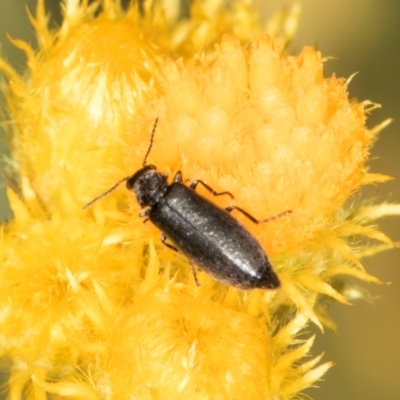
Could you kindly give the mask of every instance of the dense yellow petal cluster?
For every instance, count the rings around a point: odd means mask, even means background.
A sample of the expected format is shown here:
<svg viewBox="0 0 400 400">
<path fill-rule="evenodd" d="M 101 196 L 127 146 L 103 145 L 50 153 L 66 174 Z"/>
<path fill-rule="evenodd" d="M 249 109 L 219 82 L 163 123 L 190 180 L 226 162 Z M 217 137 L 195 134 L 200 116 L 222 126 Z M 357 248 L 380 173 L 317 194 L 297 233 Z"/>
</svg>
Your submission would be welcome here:
<svg viewBox="0 0 400 400">
<path fill-rule="evenodd" d="M 323 76 L 323 59 L 314 48 L 306 48 L 297 56 L 287 56 L 284 41 L 261 33 L 252 2 L 237 0 L 226 9 L 224 1 L 195 1 L 185 19 L 178 1 L 148 1 L 123 9 L 117 0 L 88 1 L 64 0 L 64 24 L 55 32 L 49 32 L 43 2 L 39 0 L 34 24 L 41 48 L 36 52 L 19 40 L 13 42 L 28 55 L 29 74 L 23 78 L 2 60 L 0 68 L 9 81 L 8 106 L 12 127 L 9 134 L 18 186 L 8 191 L 14 218 L 2 227 L 0 250 L 0 357 L 10 362 L 9 399 L 45 399 L 49 392 L 64 398 L 93 399 L 292 399 L 321 377 L 331 364 L 318 365 L 320 356 L 305 362 L 314 338 L 298 339 L 309 322 L 335 327 L 318 301 L 322 294 L 346 303 L 349 297 L 331 284 L 340 275 L 350 275 L 366 281 L 380 282 L 365 272 L 359 258 L 392 246 L 391 240 L 370 225 L 374 219 L 399 212 L 398 206 L 344 207 L 344 203 L 361 185 L 386 180 L 385 176 L 369 174 L 366 167 L 370 147 L 381 127 L 369 130 L 364 121 L 373 104 L 349 101 L 346 80 Z M 261 220 L 290 209 L 293 213 L 268 224 L 255 226 L 240 215 L 236 215 L 262 243 L 281 279 L 282 287 L 275 291 L 241 291 L 221 284 L 199 271 L 200 287 L 196 286 L 188 261 L 160 244 L 158 230 L 140 220 L 138 202 L 121 187 L 84 212 L 81 206 L 125 176 L 141 168 L 156 117 L 159 121 L 149 161 L 171 177 L 181 169 L 185 179 L 201 179 L 217 190 L 233 192 L 236 203 Z M 352 247 L 351 238 L 363 236 L 383 242 L 383 247 Z M 229 198 L 213 199 L 220 207 L 228 205 Z"/>
</svg>

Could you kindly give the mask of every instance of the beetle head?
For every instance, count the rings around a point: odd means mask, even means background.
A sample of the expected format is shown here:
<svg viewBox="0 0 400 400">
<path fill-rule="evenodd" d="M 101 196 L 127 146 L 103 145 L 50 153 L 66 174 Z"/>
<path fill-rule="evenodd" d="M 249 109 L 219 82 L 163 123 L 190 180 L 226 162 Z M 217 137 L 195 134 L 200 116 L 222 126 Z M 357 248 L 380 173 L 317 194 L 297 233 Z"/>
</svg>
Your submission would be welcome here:
<svg viewBox="0 0 400 400">
<path fill-rule="evenodd" d="M 127 180 L 126 187 L 130 190 L 134 192 L 141 207 L 151 206 L 157 201 L 159 197 L 167 188 L 167 175 L 157 172 L 155 165 L 148 165 L 138 171 Z"/>
</svg>

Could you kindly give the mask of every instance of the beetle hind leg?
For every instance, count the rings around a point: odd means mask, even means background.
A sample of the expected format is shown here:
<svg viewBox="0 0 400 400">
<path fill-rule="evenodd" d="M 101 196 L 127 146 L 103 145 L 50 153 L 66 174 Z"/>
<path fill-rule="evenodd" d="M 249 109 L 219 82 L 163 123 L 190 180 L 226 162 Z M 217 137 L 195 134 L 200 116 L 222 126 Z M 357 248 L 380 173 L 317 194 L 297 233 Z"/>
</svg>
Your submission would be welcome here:
<svg viewBox="0 0 400 400">
<path fill-rule="evenodd" d="M 179 251 L 177 248 L 170 244 L 166 242 L 167 238 L 165 234 L 163 232 L 161 235 L 161 242 L 167 247 L 179 253 Z M 198 279 L 195 267 L 194 266 L 191 262 L 189 262 L 194 278 L 195 282 L 197 286 L 201 286 L 201 284 Z"/>
<path fill-rule="evenodd" d="M 193 275 L 197 287 L 201 286 L 201 284 L 198 279 L 195 267 L 194 266 L 191 262 L 189 262 Z"/>
<path fill-rule="evenodd" d="M 226 211 L 230 213 L 232 211 L 236 209 L 237 210 L 244 215 L 254 223 L 256 224 L 260 224 L 272 221 L 276 219 L 278 219 L 286 215 L 291 214 L 292 214 L 292 210 L 287 210 L 274 216 L 268 218 L 263 220 L 258 220 L 246 211 L 239 207 L 233 205 L 226 208 L 225 209 Z"/>
</svg>

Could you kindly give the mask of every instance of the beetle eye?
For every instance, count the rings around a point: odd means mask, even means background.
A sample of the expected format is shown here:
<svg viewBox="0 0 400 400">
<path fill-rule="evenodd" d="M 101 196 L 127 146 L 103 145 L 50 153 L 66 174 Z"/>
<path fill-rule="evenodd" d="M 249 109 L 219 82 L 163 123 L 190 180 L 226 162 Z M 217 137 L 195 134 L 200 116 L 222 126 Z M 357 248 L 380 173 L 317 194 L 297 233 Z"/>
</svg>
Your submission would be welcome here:
<svg viewBox="0 0 400 400">
<path fill-rule="evenodd" d="M 135 180 L 132 178 L 134 177 L 130 177 L 126 182 L 126 186 L 128 190 L 132 190 L 134 185 Z"/>
</svg>

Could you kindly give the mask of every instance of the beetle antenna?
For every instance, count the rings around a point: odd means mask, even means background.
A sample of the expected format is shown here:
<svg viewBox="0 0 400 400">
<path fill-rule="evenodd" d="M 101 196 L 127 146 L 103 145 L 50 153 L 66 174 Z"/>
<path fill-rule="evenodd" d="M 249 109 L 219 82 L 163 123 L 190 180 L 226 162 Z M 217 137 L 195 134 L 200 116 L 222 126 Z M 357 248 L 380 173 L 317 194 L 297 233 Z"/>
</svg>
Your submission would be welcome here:
<svg viewBox="0 0 400 400">
<path fill-rule="evenodd" d="M 114 185 L 106 191 L 95 198 L 88 203 L 83 207 L 83 211 L 84 210 L 88 208 L 96 202 L 102 198 L 106 196 L 116 189 L 120 184 L 126 181 L 130 178 L 130 176 L 124 178 L 119 181 Z"/>
<path fill-rule="evenodd" d="M 106 191 L 99 195 L 84 206 L 83 209 L 84 210 L 88 208 L 94 204 L 96 202 L 102 198 L 106 196 L 116 189 L 120 184 L 130 179 L 132 177 L 130 176 L 124 178 L 119 181 Z M 156 129 L 158 121 L 158 116 L 155 120 L 151 134 L 149 146 L 145 155 L 143 163 L 143 167 L 147 166 L 146 165 L 147 158 L 151 150 L 153 144 L 154 136 Z"/>
<path fill-rule="evenodd" d="M 158 116 L 155 120 L 152 131 L 150 139 L 150 143 L 148 149 L 144 158 L 143 165 L 144 168 L 146 165 L 147 158 L 151 150 L 153 144 L 154 136 L 156 129 L 158 121 Z"/>
</svg>

